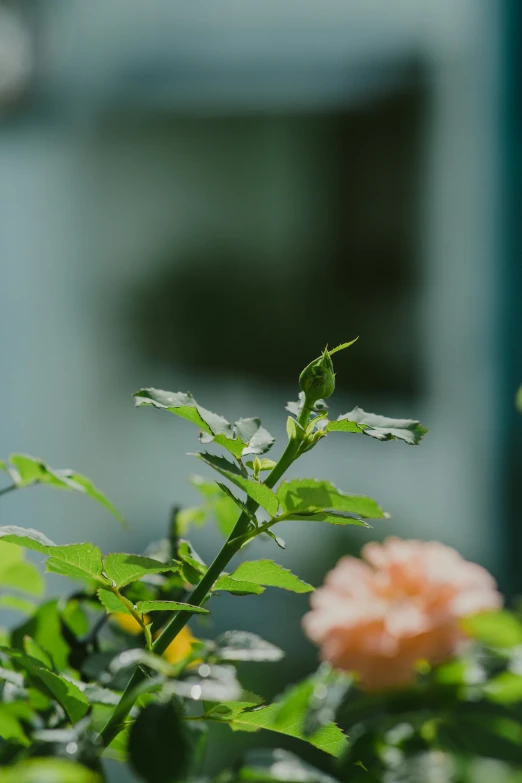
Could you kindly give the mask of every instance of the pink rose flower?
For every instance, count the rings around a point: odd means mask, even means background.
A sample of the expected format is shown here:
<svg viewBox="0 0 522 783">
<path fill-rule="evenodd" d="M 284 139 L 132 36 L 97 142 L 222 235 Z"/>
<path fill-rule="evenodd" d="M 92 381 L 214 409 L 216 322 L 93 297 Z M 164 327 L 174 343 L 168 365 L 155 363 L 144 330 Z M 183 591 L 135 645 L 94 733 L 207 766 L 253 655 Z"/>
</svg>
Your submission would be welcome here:
<svg viewBox="0 0 522 783">
<path fill-rule="evenodd" d="M 481 611 L 498 609 L 502 604 L 502 598 L 491 575 L 483 567 L 465 560 L 453 549 L 440 543 L 389 538 L 383 543 L 370 543 L 363 548 L 361 560 L 344 556 L 327 576 L 324 586 L 311 596 L 312 609 L 303 619 L 304 630 L 310 639 L 321 646 L 321 658 L 338 668 L 357 673 L 363 689 L 376 691 L 408 685 L 415 679 L 417 663 L 423 659 L 431 663 L 440 662 L 454 654 L 465 636 L 459 619 Z"/>
</svg>

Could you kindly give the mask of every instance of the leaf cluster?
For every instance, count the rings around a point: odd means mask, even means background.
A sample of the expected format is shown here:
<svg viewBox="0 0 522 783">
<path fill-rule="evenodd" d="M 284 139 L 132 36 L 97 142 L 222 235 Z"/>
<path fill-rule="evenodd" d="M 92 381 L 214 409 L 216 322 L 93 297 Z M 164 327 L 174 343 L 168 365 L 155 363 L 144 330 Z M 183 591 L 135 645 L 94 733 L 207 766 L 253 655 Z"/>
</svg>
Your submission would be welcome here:
<svg viewBox="0 0 522 783">
<path fill-rule="evenodd" d="M 103 779 L 102 756 L 128 762 L 143 781 L 157 783 L 195 780 L 199 773 L 209 726 L 218 723 L 240 732 L 267 731 L 306 742 L 333 759 L 348 758 L 348 739 L 335 720 L 352 681 L 322 667 L 316 675 L 293 687 L 271 704 L 242 688 L 237 671 L 238 664 L 270 665 L 281 659 L 284 651 L 255 634 L 231 630 L 215 638 L 195 638 L 185 625 L 191 617 L 209 623 L 214 600 L 225 593 L 233 596 L 258 595 L 273 587 L 301 595 L 315 588 L 272 558 L 245 560 L 246 547 L 258 536 L 268 537 L 282 549 L 286 544 L 272 529 L 284 522 L 370 526 L 369 520 L 387 520 L 389 516 L 374 499 L 340 489 L 328 480 L 310 478 L 283 480 L 288 467 L 332 432 L 360 434 L 417 445 L 426 431 L 417 421 L 387 419 L 357 409 L 330 421 L 325 400 L 307 398 L 288 406 L 287 443 L 278 461 L 265 456 L 276 442 L 257 417 L 229 421 L 199 405 L 191 394 L 147 388 L 135 393 L 135 404 L 172 413 L 196 425 L 204 450 L 194 455 L 217 479 L 195 475 L 190 480 L 201 501 L 188 508 L 175 508 L 166 539 L 151 543 L 142 554 L 118 552 L 105 554 L 92 542 L 56 544 L 38 530 L 6 524 L 0 530 L 0 605 L 24 617 L 0 635 L 0 783 L 41 781 L 45 777 L 57 783 L 100 783 Z M 81 493 L 93 499 L 122 522 L 122 515 L 89 479 L 74 470 L 52 468 L 42 460 L 17 453 L 0 465 L 7 482 L 0 495 L 38 485 Z M 231 772 L 223 772 L 215 783 L 249 780 L 334 783 L 335 778 L 314 768 L 285 750 L 249 753 Z M 206 564 L 187 539 L 192 527 L 205 525 L 212 518 L 226 541 L 213 562 Z M 26 549 L 42 560 L 47 571 L 64 576 L 75 584 L 66 597 L 39 602 L 45 588 L 39 566 L 23 556 Z M 346 345 L 323 353 L 322 363 L 333 373 L 331 356 Z"/>
</svg>

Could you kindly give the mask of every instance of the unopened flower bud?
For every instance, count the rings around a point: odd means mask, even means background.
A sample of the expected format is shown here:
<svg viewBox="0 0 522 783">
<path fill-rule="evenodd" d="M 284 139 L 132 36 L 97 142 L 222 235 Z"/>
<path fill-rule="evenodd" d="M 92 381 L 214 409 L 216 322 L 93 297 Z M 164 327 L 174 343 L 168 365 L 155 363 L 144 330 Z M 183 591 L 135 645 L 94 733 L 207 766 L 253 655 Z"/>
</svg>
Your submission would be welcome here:
<svg viewBox="0 0 522 783">
<path fill-rule="evenodd" d="M 310 363 L 302 372 L 299 379 L 300 389 L 305 393 L 305 402 L 307 406 L 311 406 L 320 399 L 325 399 L 331 396 L 335 388 L 335 374 L 333 370 L 333 364 L 329 353 L 326 348 L 322 355 Z"/>
</svg>

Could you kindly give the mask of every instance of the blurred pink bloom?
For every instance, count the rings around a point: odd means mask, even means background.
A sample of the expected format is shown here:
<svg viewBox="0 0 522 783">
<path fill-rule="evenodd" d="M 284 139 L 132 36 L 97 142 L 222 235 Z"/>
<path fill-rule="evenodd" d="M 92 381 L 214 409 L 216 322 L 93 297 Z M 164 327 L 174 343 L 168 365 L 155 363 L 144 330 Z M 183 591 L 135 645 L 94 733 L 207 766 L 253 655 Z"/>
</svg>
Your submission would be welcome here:
<svg viewBox="0 0 522 783">
<path fill-rule="evenodd" d="M 388 538 L 383 544 L 371 543 L 363 547 L 362 560 L 345 556 L 327 576 L 324 586 L 311 596 L 312 609 L 303 619 L 303 626 L 310 639 L 321 646 L 321 658 L 338 668 L 358 673 L 363 689 L 377 691 L 407 685 L 415 679 L 417 662 L 424 660 L 435 663 L 450 657 L 465 637 L 459 619 L 481 611 L 497 609 L 502 605 L 502 598 L 492 577 L 483 567 L 465 560 L 453 549 L 440 543 Z"/>
</svg>

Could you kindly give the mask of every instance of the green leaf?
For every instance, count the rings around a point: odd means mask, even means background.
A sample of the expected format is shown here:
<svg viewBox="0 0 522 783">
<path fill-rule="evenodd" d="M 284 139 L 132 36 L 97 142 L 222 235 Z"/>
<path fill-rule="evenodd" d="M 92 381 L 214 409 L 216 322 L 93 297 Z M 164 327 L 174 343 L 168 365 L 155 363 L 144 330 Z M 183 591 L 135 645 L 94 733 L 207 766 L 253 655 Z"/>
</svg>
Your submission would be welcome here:
<svg viewBox="0 0 522 783">
<path fill-rule="evenodd" d="M 269 451 L 275 442 L 275 438 L 262 426 L 259 418 L 252 418 L 248 419 L 240 419 L 235 424 L 235 431 L 238 437 L 245 445 L 240 456 L 244 457 L 248 455 L 260 455 Z"/>
<path fill-rule="evenodd" d="M 522 625 L 513 613 L 505 610 L 480 613 L 464 619 L 462 623 L 464 631 L 470 636 L 485 645 L 492 647 L 509 648 L 522 644 Z"/>
<path fill-rule="evenodd" d="M 222 660 L 231 661 L 277 661 L 284 657 L 283 651 L 279 648 L 263 639 L 255 634 L 243 631 L 227 631 L 218 637 L 215 641 L 215 655 Z"/>
<path fill-rule="evenodd" d="M 111 591 L 103 588 L 97 589 L 97 594 L 100 601 L 109 614 L 116 613 L 124 613 L 132 616 L 132 613 L 127 605 L 123 602 Z"/>
<path fill-rule="evenodd" d="M 278 547 L 285 551 L 286 548 L 285 540 L 275 534 L 272 530 L 268 529 L 265 532 L 265 534 L 274 540 Z"/>
<path fill-rule="evenodd" d="M 12 588 L 34 595 L 38 596 L 42 594 L 44 589 L 44 583 L 41 575 L 38 569 L 31 563 L 25 561 L 23 553 L 18 546 L 0 540 L 0 586 Z"/>
<path fill-rule="evenodd" d="M 13 649 L 7 648 L 1 649 L 13 659 L 14 663 L 27 671 L 32 677 L 37 679 L 45 686 L 45 690 L 63 707 L 71 722 L 75 723 L 85 715 L 89 708 L 89 702 L 79 688 L 71 681 L 49 670 L 41 660 Z"/>
<path fill-rule="evenodd" d="M 297 479 L 282 482 L 277 491 L 277 495 L 286 518 L 291 519 L 301 519 L 312 518 L 318 521 L 327 521 L 337 524 L 351 524 L 358 523 L 343 516 L 347 514 L 353 514 L 358 517 L 376 519 L 389 517 L 375 501 L 365 496 L 347 494 L 338 489 L 334 484 L 328 481 L 320 481 L 313 479 Z M 336 511 L 342 514 L 327 513 Z"/>
<path fill-rule="evenodd" d="M 102 783 L 101 778 L 93 771 L 85 767 L 62 758 L 36 758 L 34 759 L 26 760 L 0 770 L 0 783 Z"/>
<path fill-rule="evenodd" d="M 81 474 L 69 469 L 54 469 L 42 460 L 27 455 L 15 454 L 10 457 L 10 461 L 13 467 L 10 472 L 15 484 L 19 487 L 24 487 L 36 483 L 43 483 L 58 488 L 78 491 L 88 495 L 101 504 L 121 522 L 125 521 L 121 515 L 100 490 L 95 487 L 91 480 Z"/>
<path fill-rule="evenodd" d="M 0 609 L 8 609 L 28 615 L 32 614 L 36 607 L 33 603 L 18 596 L 8 595 L 2 595 L 0 598 Z"/>
<path fill-rule="evenodd" d="M 90 543 L 82 543 L 67 545 L 56 545 L 41 533 L 32 529 L 13 526 L 0 527 L 0 538 L 9 543 L 13 543 L 39 552 L 50 556 L 46 562 L 47 570 L 74 578 L 91 578 L 103 583 L 108 583 L 102 572 L 103 567 L 101 552 L 97 547 Z"/>
<path fill-rule="evenodd" d="M 279 505 L 277 498 L 273 492 L 264 484 L 252 480 L 245 477 L 238 468 L 227 460 L 215 456 L 207 453 L 200 453 L 195 455 L 205 463 L 214 469 L 245 492 L 250 497 L 267 511 L 272 516 L 276 515 Z"/>
<path fill-rule="evenodd" d="M 232 426 L 226 419 L 199 406 L 193 396 L 189 393 L 174 393 L 152 388 L 147 388 L 134 393 L 136 407 L 150 405 L 158 409 L 166 410 L 192 422 L 209 435 L 223 434 L 228 437 L 233 437 Z"/>
<path fill-rule="evenodd" d="M 349 347 L 358 341 L 359 337 L 357 337 L 352 340 L 339 345 L 333 349 L 328 349 L 328 354 L 329 352 L 330 356 L 339 351 L 343 350 L 348 347 Z"/>
<path fill-rule="evenodd" d="M 219 577 L 213 587 L 213 591 L 223 590 L 238 595 L 245 595 L 262 594 L 265 588 L 250 582 L 234 580 L 231 576 L 225 574 Z"/>
<path fill-rule="evenodd" d="M 293 754 L 285 750 L 279 749 L 256 749 L 247 753 L 244 764 L 237 774 L 237 783 L 244 781 L 251 781 L 257 783 L 339 783 L 334 778 L 309 765 Z"/>
<path fill-rule="evenodd" d="M 238 459 L 247 454 L 260 454 L 265 452 L 271 447 L 275 440 L 261 425 L 259 419 L 246 419 L 240 420 L 233 425 L 224 418 L 207 410 L 198 404 L 190 393 L 173 393 L 150 388 L 139 391 L 134 394 L 136 406 L 148 405 L 168 411 L 192 422 L 202 430 L 200 439 L 204 444 L 213 442 L 224 447 Z"/>
<path fill-rule="evenodd" d="M 68 666 L 69 646 L 65 641 L 63 637 L 61 624 L 62 620 L 61 613 L 58 609 L 59 601 L 51 600 L 40 605 L 35 613 L 11 632 L 11 644 L 20 650 L 24 650 L 24 637 L 29 636 L 51 655 L 55 668 L 59 671 L 63 671 Z"/>
<path fill-rule="evenodd" d="M 306 735 L 312 734 L 325 725 L 332 723 L 335 719 L 337 711 L 353 681 L 351 676 L 338 670 L 334 670 L 327 664 L 322 664 L 316 672 L 295 685 L 289 687 L 276 703 L 279 709 L 276 721 L 285 724 L 290 721 L 297 715 L 303 717 L 303 730 Z"/>
<path fill-rule="evenodd" d="M 48 652 L 32 638 L 27 635 L 24 639 L 24 649 L 27 655 L 41 662 L 48 669 L 52 670 L 54 667 L 52 659 Z"/>
<path fill-rule="evenodd" d="M 341 756 L 347 748 L 348 744 L 345 736 L 337 725 L 331 724 L 322 728 L 311 736 L 306 737 L 303 732 L 305 715 L 295 715 L 285 722 L 277 721 L 279 708 L 277 704 L 272 704 L 265 707 L 262 707 L 241 713 L 230 722 L 231 727 L 240 730 L 252 730 L 265 729 L 301 739 L 306 741 L 324 752 L 337 757 Z"/>
<path fill-rule="evenodd" d="M 249 509 L 245 503 L 236 497 L 226 485 L 220 482 L 216 482 L 219 488 L 236 507 L 240 513 L 244 513 L 254 524 L 254 526 L 257 526 L 257 521 L 255 516 Z M 237 520 L 237 513 L 232 515 L 232 528 L 233 528 Z"/>
<path fill-rule="evenodd" d="M 129 755 L 131 766 L 146 783 L 179 783 L 186 781 L 192 757 L 192 746 L 191 737 L 173 701 L 161 703 L 150 703 L 141 711 L 130 732 L 129 745 Z"/>
<path fill-rule="evenodd" d="M 75 579 L 82 579 L 89 578 L 105 584 L 108 580 L 103 576 L 102 569 L 101 551 L 97 547 L 89 543 L 81 543 L 55 547 L 52 551 L 52 555 L 46 562 L 46 566 L 47 570 L 53 572 Z"/>
<path fill-rule="evenodd" d="M 276 587 L 298 593 L 306 593 L 314 590 L 314 588 L 294 575 L 287 569 L 271 560 L 260 560 L 256 561 L 249 561 L 243 563 L 230 575 L 232 579 L 264 586 Z"/>
<path fill-rule="evenodd" d="M 165 601 L 158 600 L 156 601 L 138 601 L 136 605 L 136 610 L 141 614 L 143 614 L 155 611 L 189 611 L 193 613 L 208 614 L 208 610 L 202 607 L 174 601 L 165 600 Z"/>
<path fill-rule="evenodd" d="M 210 516 L 214 517 L 221 532 L 227 538 L 234 527 L 238 517 L 238 511 L 246 511 L 246 505 L 232 494 L 229 488 L 219 482 L 209 481 L 194 474 L 190 479 L 192 484 L 202 496 L 204 500 L 204 505 L 190 509 L 184 509 L 178 513 L 178 521 L 181 521 L 180 532 L 184 533 L 188 525 L 184 524 L 185 520 L 190 523 L 201 524 Z"/>
<path fill-rule="evenodd" d="M 182 562 L 190 566 L 199 576 L 203 576 L 207 570 L 207 566 L 188 541 L 180 540 L 177 551 L 178 556 Z"/>
<path fill-rule="evenodd" d="M 325 432 L 361 432 L 379 440 L 401 440 L 410 445 L 418 445 L 423 437 L 429 431 L 416 420 L 390 418 L 366 412 L 359 407 L 355 407 L 351 412 L 341 416 L 335 421 L 328 422 Z M 357 425 L 355 430 L 352 426 Z"/>
<path fill-rule="evenodd" d="M 484 691 L 488 699 L 496 703 L 508 705 L 522 702 L 522 676 L 509 671 L 503 671 L 490 680 L 484 687 Z"/>
<path fill-rule="evenodd" d="M 75 723 L 83 717 L 87 712 L 89 708 L 89 702 L 78 687 L 68 680 L 42 667 L 39 672 L 39 677 L 45 685 L 52 696 L 64 709 L 72 723 Z"/>
<path fill-rule="evenodd" d="M 55 471 L 60 475 L 65 477 L 74 483 L 74 488 L 84 492 L 90 497 L 102 505 L 123 524 L 125 522 L 124 518 L 118 510 L 109 500 L 93 483 L 90 479 L 72 470 L 65 470 Z"/>
<path fill-rule="evenodd" d="M 13 705 L 1 703 L 0 706 L 0 737 L 2 740 L 11 741 L 27 746 L 30 744 L 22 725 L 18 717 L 12 709 Z M 0 769 L 0 781 L 2 781 L 2 772 Z"/>
<path fill-rule="evenodd" d="M 23 528 L 16 526 L 4 526 L 0 528 L 0 538 L 6 542 L 15 544 L 41 553 L 48 554 L 50 549 L 56 546 L 53 542 L 40 532 L 30 528 Z"/>
<path fill-rule="evenodd" d="M 105 555 L 104 562 L 104 571 L 107 577 L 113 581 L 115 587 L 119 589 L 149 574 L 154 574 L 169 571 L 179 571 L 179 563 L 174 563 L 166 564 L 150 558 L 131 554 L 119 553 Z"/>
<path fill-rule="evenodd" d="M 186 534 L 191 526 L 201 526 L 206 523 L 208 516 L 208 508 L 205 506 L 197 506 L 179 509 L 176 514 L 176 523 L 177 529 L 180 534 Z"/>
<path fill-rule="evenodd" d="M 215 705 L 206 713 L 209 718 L 225 722 L 229 722 L 239 716 L 242 712 L 259 706 L 259 701 L 229 701 L 225 700 L 220 703 Z"/>
</svg>

